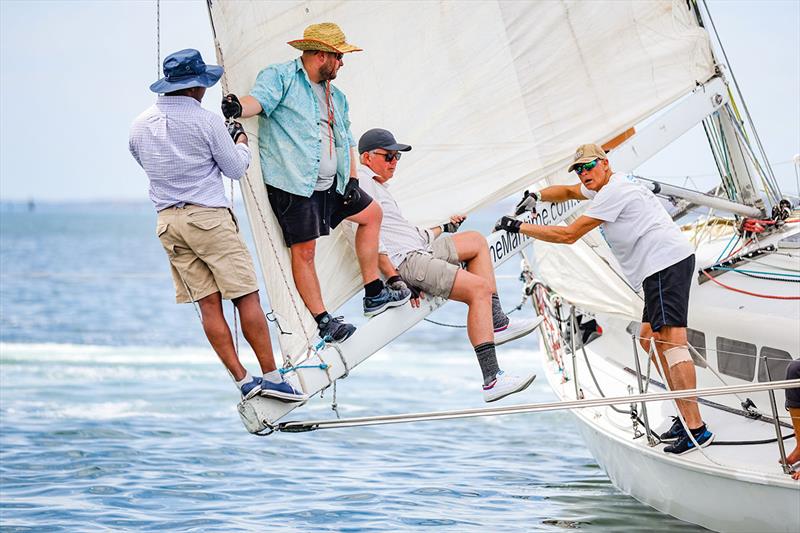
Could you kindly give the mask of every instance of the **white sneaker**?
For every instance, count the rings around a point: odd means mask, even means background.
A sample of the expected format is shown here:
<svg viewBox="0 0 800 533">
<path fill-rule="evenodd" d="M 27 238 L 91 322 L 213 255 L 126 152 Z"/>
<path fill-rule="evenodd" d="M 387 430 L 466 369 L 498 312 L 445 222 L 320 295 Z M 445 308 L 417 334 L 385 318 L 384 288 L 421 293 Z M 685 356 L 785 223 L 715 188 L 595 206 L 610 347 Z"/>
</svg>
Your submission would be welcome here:
<svg viewBox="0 0 800 533">
<path fill-rule="evenodd" d="M 543 320 L 544 316 L 537 316 L 533 318 L 516 319 L 511 318 L 508 324 L 505 328 L 499 330 L 495 330 L 494 335 L 494 341 L 496 346 L 522 337 L 530 333 L 540 325 Z"/>
<path fill-rule="evenodd" d="M 526 376 L 516 376 L 506 374 L 501 370 L 496 376 L 495 380 L 489 385 L 483 387 L 484 401 L 488 403 L 499 400 L 507 396 L 521 391 L 527 388 L 536 378 L 536 374 L 532 373 Z"/>
</svg>

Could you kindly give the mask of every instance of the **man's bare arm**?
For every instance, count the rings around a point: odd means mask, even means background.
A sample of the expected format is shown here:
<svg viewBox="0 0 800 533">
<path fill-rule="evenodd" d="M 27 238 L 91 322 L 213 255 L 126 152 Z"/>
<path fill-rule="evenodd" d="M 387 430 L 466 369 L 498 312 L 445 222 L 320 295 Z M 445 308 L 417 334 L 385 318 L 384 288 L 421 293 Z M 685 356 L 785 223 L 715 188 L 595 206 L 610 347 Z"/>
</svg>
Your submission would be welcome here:
<svg viewBox="0 0 800 533">
<path fill-rule="evenodd" d="M 587 198 L 581 193 L 581 184 L 575 184 L 573 185 L 556 185 L 547 187 L 537 192 L 539 193 L 540 200 L 550 202 L 557 203 L 572 200 L 584 200 Z"/>
<path fill-rule="evenodd" d="M 604 221 L 586 216 L 581 216 L 574 222 L 568 226 L 549 226 L 523 223 L 520 227 L 520 232 L 536 239 L 548 242 L 566 244 L 572 244 L 593 229 L 599 226 Z"/>
<path fill-rule="evenodd" d="M 258 115 L 262 111 L 262 107 L 258 100 L 252 96 L 248 95 L 240 98 L 240 103 L 242 107 L 242 111 L 241 118 L 247 118 L 252 117 Z"/>
</svg>

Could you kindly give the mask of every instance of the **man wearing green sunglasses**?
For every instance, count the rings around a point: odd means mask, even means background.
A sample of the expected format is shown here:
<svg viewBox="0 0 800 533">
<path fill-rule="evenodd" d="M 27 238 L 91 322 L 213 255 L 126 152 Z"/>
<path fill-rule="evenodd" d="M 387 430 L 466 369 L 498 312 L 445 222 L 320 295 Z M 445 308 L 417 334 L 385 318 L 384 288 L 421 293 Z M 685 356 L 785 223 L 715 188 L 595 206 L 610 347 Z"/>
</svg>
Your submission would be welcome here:
<svg viewBox="0 0 800 533">
<path fill-rule="evenodd" d="M 696 372 L 687 344 L 688 303 L 695 262 L 693 247 L 652 192 L 629 176 L 613 173 L 604 149 L 596 144 L 587 144 L 579 146 L 568 171 L 575 171 L 581 182 L 576 184 L 550 186 L 538 192 L 528 193 L 518 205 L 516 215 L 534 208 L 537 201 L 558 202 L 573 200 L 592 200 L 584 214 L 567 226 L 550 226 L 524 223 L 512 217 L 503 217 L 494 229 L 523 234 L 546 242 L 572 244 L 593 229 L 601 226 L 601 232 L 621 266 L 625 276 L 635 291 L 644 290 L 644 303 L 640 340 L 645 352 L 649 350 L 651 337 L 654 342 L 671 390 L 691 389 L 696 387 Z M 673 442 L 663 450 L 673 454 L 682 454 L 710 444 L 714 437 L 703 422 L 695 398 L 677 400 L 678 408 L 692 434 L 691 439 L 679 418 L 675 419 L 672 427 L 660 436 L 661 442 Z"/>
</svg>

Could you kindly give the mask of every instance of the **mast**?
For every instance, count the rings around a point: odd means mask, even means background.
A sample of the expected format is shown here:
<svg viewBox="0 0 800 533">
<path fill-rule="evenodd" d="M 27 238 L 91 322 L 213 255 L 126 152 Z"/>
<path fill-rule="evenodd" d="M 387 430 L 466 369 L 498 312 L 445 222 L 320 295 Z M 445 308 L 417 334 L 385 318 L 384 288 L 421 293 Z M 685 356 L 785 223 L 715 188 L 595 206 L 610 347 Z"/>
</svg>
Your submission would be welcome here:
<svg viewBox="0 0 800 533">
<path fill-rule="evenodd" d="M 709 25 L 704 24 L 707 18 L 725 62 L 720 62 L 712 47 L 711 51 L 715 61 L 717 73 L 726 83 L 728 92 L 728 101 L 703 121 L 703 126 L 726 194 L 731 201 L 752 206 L 759 210 L 762 216 L 769 214 L 767 208 L 778 204 L 782 196 L 751 117 L 710 14 L 707 3 L 703 0 L 704 13 L 699 9 L 696 1 L 693 1 L 699 24 L 707 29 Z M 746 121 L 740 116 L 736 96 L 741 103 L 745 115 Z M 725 71 L 729 72 L 734 91 L 731 90 Z M 762 190 L 764 194 L 764 198 L 759 194 Z"/>
</svg>

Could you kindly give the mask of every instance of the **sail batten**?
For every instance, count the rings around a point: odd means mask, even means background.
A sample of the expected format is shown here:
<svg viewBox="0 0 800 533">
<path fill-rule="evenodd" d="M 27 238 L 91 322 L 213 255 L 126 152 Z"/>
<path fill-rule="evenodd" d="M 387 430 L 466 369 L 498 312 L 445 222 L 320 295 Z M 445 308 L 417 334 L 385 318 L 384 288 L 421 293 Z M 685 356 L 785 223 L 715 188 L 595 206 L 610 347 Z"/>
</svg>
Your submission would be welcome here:
<svg viewBox="0 0 800 533">
<path fill-rule="evenodd" d="M 291 60 L 297 53 L 285 43 L 300 36 L 307 24 L 335 21 L 364 52 L 348 54 L 335 82 L 348 96 L 354 137 L 372 127 L 384 127 L 415 148 L 403 159 L 392 183 L 392 191 L 409 220 L 424 226 L 443 222 L 450 214 L 482 208 L 562 169 L 580 143 L 606 141 L 680 98 L 715 74 L 708 36 L 684 0 L 591 2 L 573 1 L 520 2 L 476 1 L 360 2 L 265 2 L 240 0 L 211 2 L 210 10 L 229 91 L 247 95 L 259 71 L 268 64 Z M 280 336 L 284 352 L 295 355 L 303 353 L 315 328 L 294 287 L 282 272 L 291 272 L 289 257 L 263 189 L 256 147 L 257 120 L 245 121 L 255 157 L 242 188 L 271 303 L 293 334 Z M 362 281 L 347 233 L 353 230 L 346 224 L 318 242 L 317 267 L 325 303 L 332 311 L 356 292 Z"/>
</svg>

